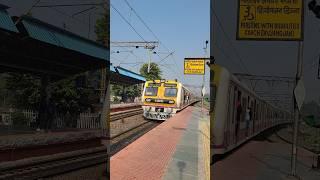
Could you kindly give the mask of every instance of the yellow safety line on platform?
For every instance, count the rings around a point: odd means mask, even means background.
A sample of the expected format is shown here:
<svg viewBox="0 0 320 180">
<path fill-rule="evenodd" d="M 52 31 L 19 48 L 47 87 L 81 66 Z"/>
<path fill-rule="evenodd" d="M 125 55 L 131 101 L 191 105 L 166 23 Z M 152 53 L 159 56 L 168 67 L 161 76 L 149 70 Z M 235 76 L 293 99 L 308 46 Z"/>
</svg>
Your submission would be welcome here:
<svg viewBox="0 0 320 180">
<path fill-rule="evenodd" d="M 199 160 L 200 170 L 199 172 L 198 170 L 198 177 L 202 177 L 205 180 L 210 180 L 210 123 L 208 118 L 210 117 L 204 117 L 200 119 L 199 126 L 200 135 L 199 146 L 199 153 L 201 153 Z"/>
</svg>

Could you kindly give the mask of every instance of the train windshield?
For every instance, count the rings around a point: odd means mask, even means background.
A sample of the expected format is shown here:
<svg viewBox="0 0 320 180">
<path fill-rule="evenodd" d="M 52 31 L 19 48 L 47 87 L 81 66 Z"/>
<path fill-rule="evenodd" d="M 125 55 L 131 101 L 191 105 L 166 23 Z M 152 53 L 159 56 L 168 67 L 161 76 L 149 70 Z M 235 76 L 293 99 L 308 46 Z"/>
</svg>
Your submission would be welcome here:
<svg viewBox="0 0 320 180">
<path fill-rule="evenodd" d="M 177 88 L 166 88 L 165 91 L 165 96 L 168 97 L 176 97 L 177 93 Z"/>
<path fill-rule="evenodd" d="M 158 88 L 159 87 L 147 87 L 145 93 L 146 96 L 157 96 Z"/>
</svg>

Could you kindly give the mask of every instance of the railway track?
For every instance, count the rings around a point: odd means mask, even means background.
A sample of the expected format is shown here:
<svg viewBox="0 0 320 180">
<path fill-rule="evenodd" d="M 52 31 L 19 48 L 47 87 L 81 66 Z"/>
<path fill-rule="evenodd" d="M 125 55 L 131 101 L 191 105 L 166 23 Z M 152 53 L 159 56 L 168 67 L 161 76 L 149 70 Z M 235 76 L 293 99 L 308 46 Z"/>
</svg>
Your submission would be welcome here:
<svg viewBox="0 0 320 180">
<path fill-rule="evenodd" d="M 111 133 L 111 156 L 113 155 L 134 141 L 146 133 L 160 124 L 160 122 L 156 121 L 152 121 L 144 119 L 142 115 L 143 111 L 141 108 L 137 109 L 121 112 L 117 114 L 112 114 L 111 117 L 111 123 L 118 123 L 119 126 L 114 126 L 120 128 L 121 128 L 121 130 L 115 133 Z M 132 124 L 127 123 L 126 125 L 125 119 L 127 119 L 127 121 L 131 121 L 135 123 Z M 113 132 L 117 130 L 117 128 L 112 128 Z M 120 122 L 119 120 L 124 120 Z"/>
<path fill-rule="evenodd" d="M 106 163 L 108 159 L 107 154 L 107 147 L 103 146 L 87 150 L 81 150 L 59 154 L 52 155 L 27 159 L 20 160 L 13 162 L 3 163 L 0 168 L 0 179 L 17 180 L 21 179 L 26 180 L 37 179 L 42 178 L 49 177 L 76 170 L 81 169 L 99 164 Z"/>
<path fill-rule="evenodd" d="M 79 170 L 101 164 L 107 163 L 108 158 L 107 153 L 107 147 L 103 146 L 101 147 L 93 148 L 84 150 L 80 150 L 58 154 L 51 155 L 31 158 L 29 159 L 24 159 L 12 162 L 2 163 L 0 167 L 0 180 L 5 179 L 13 180 L 24 179 L 39 179 L 64 174 L 70 172 Z M 118 123 L 124 129 L 113 135 L 110 142 L 111 147 L 111 156 L 144 134 L 160 124 L 159 122 L 146 120 L 142 117 L 142 108 L 138 108 L 125 111 L 112 113 L 110 116 L 110 123 Z M 130 118 L 135 118 L 136 122 L 127 127 L 124 127 L 128 124 L 124 121 L 130 122 Z"/>
<path fill-rule="evenodd" d="M 124 118 L 132 116 L 141 114 L 143 113 L 143 109 L 141 108 L 137 108 L 135 109 L 124 111 L 113 113 L 110 115 L 110 122 L 114 122 L 115 121 L 124 119 Z"/>
</svg>

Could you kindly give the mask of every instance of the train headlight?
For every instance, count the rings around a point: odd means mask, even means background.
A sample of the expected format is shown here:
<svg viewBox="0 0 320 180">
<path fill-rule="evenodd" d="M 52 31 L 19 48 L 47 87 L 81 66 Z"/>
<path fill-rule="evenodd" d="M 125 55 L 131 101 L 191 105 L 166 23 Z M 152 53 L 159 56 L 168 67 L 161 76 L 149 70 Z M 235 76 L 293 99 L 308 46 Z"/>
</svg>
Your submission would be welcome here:
<svg viewBox="0 0 320 180">
<path fill-rule="evenodd" d="M 147 102 L 151 102 L 151 99 L 148 98 L 144 100 Z"/>
<path fill-rule="evenodd" d="M 174 100 L 171 100 L 167 103 L 172 104 L 176 103 L 175 102 Z"/>
</svg>

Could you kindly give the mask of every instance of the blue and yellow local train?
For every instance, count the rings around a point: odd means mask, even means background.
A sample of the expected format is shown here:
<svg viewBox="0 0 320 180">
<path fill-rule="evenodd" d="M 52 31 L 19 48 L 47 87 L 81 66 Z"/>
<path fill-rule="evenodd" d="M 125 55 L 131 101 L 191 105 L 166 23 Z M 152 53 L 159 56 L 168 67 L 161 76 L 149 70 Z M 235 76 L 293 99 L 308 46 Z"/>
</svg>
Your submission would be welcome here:
<svg viewBox="0 0 320 180">
<path fill-rule="evenodd" d="M 143 109 L 144 111 L 143 116 L 148 119 L 157 120 L 165 120 L 169 118 L 192 103 L 195 102 L 195 98 L 193 94 L 181 83 L 176 80 L 154 80 L 152 81 L 147 81 L 145 84 L 142 97 Z"/>
</svg>

